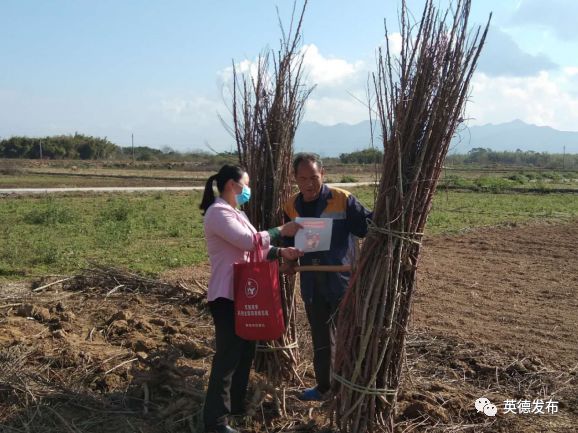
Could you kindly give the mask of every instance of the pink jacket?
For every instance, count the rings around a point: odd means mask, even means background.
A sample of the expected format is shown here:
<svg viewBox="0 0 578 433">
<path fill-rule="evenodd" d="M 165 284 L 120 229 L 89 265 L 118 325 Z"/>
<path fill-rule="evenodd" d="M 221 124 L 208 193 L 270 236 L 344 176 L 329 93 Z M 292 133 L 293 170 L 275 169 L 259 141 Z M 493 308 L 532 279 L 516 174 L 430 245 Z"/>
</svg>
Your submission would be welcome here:
<svg viewBox="0 0 578 433">
<path fill-rule="evenodd" d="M 257 232 L 250 222 L 244 212 L 232 207 L 222 198 L 216 198 L 215 202 L 207 209 L 204 219 L 204 228 L 211 269 L 211 275 L 208 287 L 208 302 L 220 297 L 234 300 L 233 281 L 233 264 L 248 261 L 250 251 L 254 250 L 254 240 Z M 261 232 L 263 253 L 265 258 L 270 248 L 270 237 L 267 231 Z"/>
</svg>

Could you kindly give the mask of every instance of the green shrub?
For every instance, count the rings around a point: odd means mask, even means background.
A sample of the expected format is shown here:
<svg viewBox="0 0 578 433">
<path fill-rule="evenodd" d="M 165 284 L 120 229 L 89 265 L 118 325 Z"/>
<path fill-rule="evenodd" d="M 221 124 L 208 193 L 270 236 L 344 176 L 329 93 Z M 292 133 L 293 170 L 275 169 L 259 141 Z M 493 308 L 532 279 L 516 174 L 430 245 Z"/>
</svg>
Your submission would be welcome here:
<svg viewBox="0 0 578 433">
<path fill-rule="evenodd" d="M 509 176 L 506 178 L 518 184 L 525 184 L 529 182 L 529 178 L 525 175 L 521 173 L 516 173 L 516 174 Z"/>
<path fill-rule="evenodd" d="M 479 191 L 495 192 L 501 192 L 513 186 L 512 181 L 503 178 L 489 177 L 481 177 L 475 180 L 475 185 Z"/>
<path fill-rule="evenodd" d="M 353 183 L 357 182 L 357 179 L 354 177 L 350 175 L 345 175 L 341 177 L 340 183 Z"/>
<path fill-rule="evenodd" d="M 121 222 L 128 221 L 131 214 L 131 209 L 126 202 L 122 201 L 113 201 L 107 206 L 101 210 L 100 215 L 100 220 L 103 222 L 109 221 L 114 222 Z"/>
<path fill-rule="evenodd" d="M 542 174 L 542 175 L 544 179 L 548 179 L 552 181 L 560 181 L 562 177 L 559 173 L 555 172 L 546 172 Z"/>
<path fill-rule="evenodd" d="M 23 218 L 26 223 L 34 225 L 44 225 L 67 224 L 72 222 L 75 220 L 76 216 L 72 210 L 58 205 L 51 200 L 49 200 L 46 204 L 42 204 L 37 207 L 32 209 L 25 214 Z"/>
<path fill-rule="evenodd" d="M 471 188 L 473 185 L 472 181 L 456 175 L 448 175 L 444 177 L 441 183 L 441 186 L 463 188 Z"/>
</svg>

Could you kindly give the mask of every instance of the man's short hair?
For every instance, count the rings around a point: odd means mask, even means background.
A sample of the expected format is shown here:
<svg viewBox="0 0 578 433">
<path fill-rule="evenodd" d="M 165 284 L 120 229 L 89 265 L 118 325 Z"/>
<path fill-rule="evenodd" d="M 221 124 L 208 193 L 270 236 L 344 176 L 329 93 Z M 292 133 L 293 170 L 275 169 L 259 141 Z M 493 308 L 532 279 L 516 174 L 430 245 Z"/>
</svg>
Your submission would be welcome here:
<svg viewBox="0 0 578 433">
<path fill-rule="evenodd" d="M 308 162 L 317 164 L 320 171 L 323 167 L 322 161 L 319 155 L 315 153 L 302 152 L 295 155 L 293 163 L 293 170 L 296 175 L 299 164 L 303 162 Z"/>
</svg>

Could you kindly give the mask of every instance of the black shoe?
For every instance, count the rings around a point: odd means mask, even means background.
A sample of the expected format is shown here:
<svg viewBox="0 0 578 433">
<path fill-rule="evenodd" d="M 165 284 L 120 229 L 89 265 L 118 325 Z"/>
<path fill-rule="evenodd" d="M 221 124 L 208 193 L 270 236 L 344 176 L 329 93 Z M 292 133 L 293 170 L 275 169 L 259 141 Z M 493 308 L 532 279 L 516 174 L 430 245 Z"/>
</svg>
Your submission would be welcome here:
<svg viewBox="0 0 578 433">
<path fill-rule="evenodd" d="M 204 432 L 209 433 L 240 433 L 239 431 L 227 425 L 222 425 L 224 426 L 219 426 L 213 429 L 207 430 Z"/>
</svg>

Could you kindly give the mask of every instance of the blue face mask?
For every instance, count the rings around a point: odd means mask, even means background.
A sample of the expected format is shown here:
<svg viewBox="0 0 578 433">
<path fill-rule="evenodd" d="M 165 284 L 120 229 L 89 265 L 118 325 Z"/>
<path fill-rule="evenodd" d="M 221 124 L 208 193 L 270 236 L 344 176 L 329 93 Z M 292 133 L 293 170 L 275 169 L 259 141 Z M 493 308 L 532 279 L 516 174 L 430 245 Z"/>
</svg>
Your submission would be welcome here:
<svg viewBox="0 0 578 433">
<path fill-rule="evenodd" d="M 236 200 L 237 204 L 241 206 L 249 201 L 251 196 L 251 189 L 246 185 L 244 185 L 241 193 L 236 195 Z"/>
</svg>

